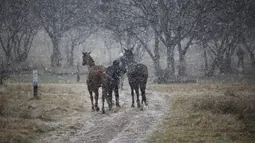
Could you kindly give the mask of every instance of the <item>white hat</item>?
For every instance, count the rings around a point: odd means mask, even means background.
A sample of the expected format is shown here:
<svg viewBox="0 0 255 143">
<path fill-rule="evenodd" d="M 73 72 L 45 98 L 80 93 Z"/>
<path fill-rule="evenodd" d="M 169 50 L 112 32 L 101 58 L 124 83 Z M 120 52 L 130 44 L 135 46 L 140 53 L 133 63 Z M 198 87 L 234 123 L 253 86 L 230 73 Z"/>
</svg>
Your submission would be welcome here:
<svg viewBox="0 0 255 143">
<path fill-rule="evenodd" d="M 124 55 L 121 51 L 119 55 L 121 57 Z"/>
</svg>

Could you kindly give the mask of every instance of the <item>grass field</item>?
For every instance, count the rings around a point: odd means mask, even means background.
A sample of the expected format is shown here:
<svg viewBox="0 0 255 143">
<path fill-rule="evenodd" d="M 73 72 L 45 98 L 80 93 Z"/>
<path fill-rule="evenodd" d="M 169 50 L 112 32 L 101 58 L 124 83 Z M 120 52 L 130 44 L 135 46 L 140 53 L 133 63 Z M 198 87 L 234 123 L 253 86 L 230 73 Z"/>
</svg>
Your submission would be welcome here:
<svg viewBox="0 0 255 143">
<path fill-rule="evenodd" d="M 67 129 L 71 131 L 77 127 L 78 127 L 79 122 L 76 121 L 82 118 L 86 119 L 86 116 L 89 115 L 90 108 L 85 108 L 91 104 L 86 105 L 87 101 L 82 95 L 85 86 L 77 84 L 78 85 L 72 85 L 64 84 L 60 85 L 52 84 L 41 84 L 39 88 L 39 100 L 34 100 L 32 93 L 32 88 L 31 84 L 9 84 L 5 86 L 1 86 L 0 91 L 0 139 L 2 143 L 9 142 L 15 143 L 22 142 L 32 142 L 38 137 L 50 131 L 61 130 Z M 85 115 L 84 112 L 88 112 Z"/>
<path fill-rule="evenodd" d="M 171 97 L 172 106 L 170 110 L 169 116 L 164 123 L 163 131 L 158 132 L 152 137 L 151 142 L 165 143 L 172 142 L 242 142 L 246 143 L 249 142 L 255 142 L 255 84 L 188 84 L 186 85 L 156 85 L 152 88 L 156 90 L 171 93 Z"/>
<path fill-rule="evenodd" d="M 233 77 L 222 82 L 217 80 L 213 81 L 204 80 L 196 84 L 180 84 L 158 85 L 149 85 L 150 90 L 170 93 L 169 97 L 171 106 L 168 117 L 164 122 L 162 129 L 155 133 L 150 142 L 243 142 L 255 142 L 255 83 L 245 81 L 253 81 L 254 75 L 245 80 L 236 82 L 231 81 Z M 81 77 L 81 84 L 77 83 L 75 76 L 59 76 L 47 75 L 39 76 L 39 94 L 40 100 L 33 99 L 32 90 L 32 79 L 31 75 L 14 75 L 5 84 L 0 86 L 0 138 L 1 142 L 32 142 L 50 132 L 58 132 L 58 136 L 62 131 L 71 132 L 77 130 L 81 127 L 83 123 L 91 114 L 89 97 L 85 95 L 87 92 L 85 84 L 85 77 Z M 238 77 L 240 80 L 244 77 Z"/>
</svg>

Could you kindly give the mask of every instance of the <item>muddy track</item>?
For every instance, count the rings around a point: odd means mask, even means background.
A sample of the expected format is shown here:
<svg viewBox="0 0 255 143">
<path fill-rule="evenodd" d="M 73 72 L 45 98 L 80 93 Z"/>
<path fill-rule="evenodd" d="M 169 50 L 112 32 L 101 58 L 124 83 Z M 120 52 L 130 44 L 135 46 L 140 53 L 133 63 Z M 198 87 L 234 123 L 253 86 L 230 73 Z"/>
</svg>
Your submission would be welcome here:
<svg viewBox="0 0 255 143">
<path fill-rule="evenodd" d="M 69 142 L 81 143 L 79 142 L 88 143 L 103 143 L 107 142 L 114 143 L 120 143 L 147 142 L 148 137 L 150 137 L 154 131 L 158 130 L 158 126 L 168 111 L 170 106 L 168 100 L 166 93 L 162 93 L 149 90 L 147 90 L 147 99 L 149 105 L 144 107 L 144 111 L 140 111 L 137 107 L 131 109 L 131 97 L 129 87 L 125 87 L 125 90 L 120 91 L 120 101 L 121 107 L 114 107 L 113 111 L 109 112 L 107 107 L 106 109 L 107 113 L 103 115 L 101 112 L 92 112 L 88 113 L 88 116 L 83 117 L 79 117 L 77 121 L 77 128 L 71 132 L 67 130 L 64 134 L 60 135 L 50 135 L 41 139 L 37 142 Z M 91 108 L 88 104 L 85 108 Z M 101 105 L 101 102 L 98 103 Z"/>
</svg>

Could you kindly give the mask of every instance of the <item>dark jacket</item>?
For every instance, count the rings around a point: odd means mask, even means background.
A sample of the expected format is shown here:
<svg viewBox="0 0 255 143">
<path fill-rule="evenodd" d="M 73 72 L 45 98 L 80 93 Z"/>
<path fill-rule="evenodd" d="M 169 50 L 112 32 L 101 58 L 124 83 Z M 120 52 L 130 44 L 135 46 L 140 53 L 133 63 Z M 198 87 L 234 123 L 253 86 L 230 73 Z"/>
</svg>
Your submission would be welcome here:
<svg viewBox="0 0 255 143">
<path fill-rule="evenodd" d="M 114 83 L 118 84 L 119 82 L 120 77 L 122 72 L 126 72 L 126 69 L 121 67 L 120 68 L 119 61 L 116 60 L 112 63 L 114 64 L 110 66 L 106 69 L 108 77 L 108 80 L 110 84 Z"/>
</svg>

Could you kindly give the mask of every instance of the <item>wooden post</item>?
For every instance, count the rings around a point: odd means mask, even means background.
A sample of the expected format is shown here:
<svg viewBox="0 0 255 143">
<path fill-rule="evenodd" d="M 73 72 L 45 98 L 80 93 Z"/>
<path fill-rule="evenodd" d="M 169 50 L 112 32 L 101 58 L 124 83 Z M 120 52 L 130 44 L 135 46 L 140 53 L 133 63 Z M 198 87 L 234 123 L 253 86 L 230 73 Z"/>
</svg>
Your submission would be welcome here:
<svg viewBox="0 0 255 143">
<path fill-rule="evenodd" d="M 34 97 L 35 99 L 39 99 L 38 94 L 38 75 L 37 70 L 33 70 L 33 87 Z"/>
<path fill-rule="evenodd" d="M 79 63 L 77 63 L 77 82 L 81 81 L 80 80 L 80 74 Z"/>
</svg>

